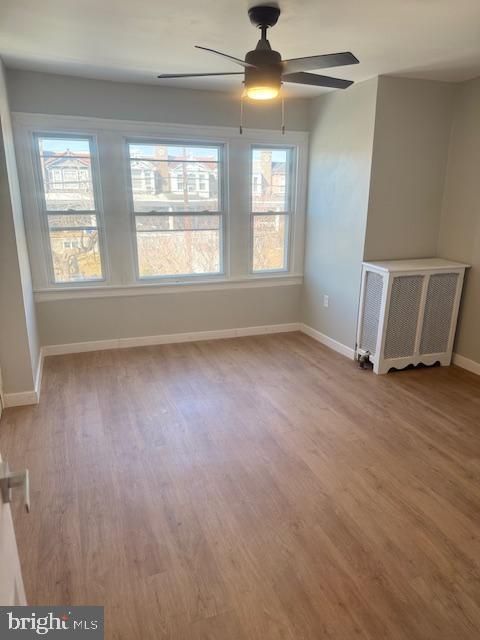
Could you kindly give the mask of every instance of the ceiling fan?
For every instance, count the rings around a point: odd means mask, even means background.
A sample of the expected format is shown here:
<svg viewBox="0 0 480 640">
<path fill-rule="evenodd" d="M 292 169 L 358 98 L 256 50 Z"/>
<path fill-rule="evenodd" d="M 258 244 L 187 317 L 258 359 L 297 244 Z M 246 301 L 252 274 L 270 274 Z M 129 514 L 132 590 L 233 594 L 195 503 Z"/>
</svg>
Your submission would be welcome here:
<svg viewBox="0 0 480 640">
<path fill-rule="evenodd" d="M 228 59 L 245 68 L 242 72 L 199 73 L 177 74 L 162 74 L 157 77 L 161 79 L 234 75 L 244 75 L 245 93 L 247 97 L 257 100 L 264 100 L 273 99 L 278 95 L 283 82 L 289 82 L 330 88 L 347 89 L 353 81 L 305 72 L 309 70 L 335 67 L 354 64 L 358 64 L 359 60 L 350 52 L 346 52 L 318 55 L 292 59 L 282 60 L 280 53 L 272 49 L 267 38 L 267 29 L 274 26 L 277 22 L 280 15 L 280 9 L 275 6 L 260 5 L 249 9 L 248 14 L 251 22 L 261 30 L 261 37 L 254 50 L 247 52 L 244 60 L 206 47 L 198 46 L 195 47 Z"/>
</svg>

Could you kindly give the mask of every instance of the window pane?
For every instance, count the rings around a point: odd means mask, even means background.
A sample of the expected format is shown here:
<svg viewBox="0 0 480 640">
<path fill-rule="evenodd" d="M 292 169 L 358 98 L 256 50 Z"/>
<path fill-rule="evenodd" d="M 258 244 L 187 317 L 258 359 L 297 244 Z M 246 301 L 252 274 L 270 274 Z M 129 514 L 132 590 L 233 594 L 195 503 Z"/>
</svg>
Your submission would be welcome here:
<svg viewBox="0 0 480 640">
<path fill-rule="evenodd" d="M 43 186 L 47 211 L 65 210 L 95 210 L 94 194 L 92 181 L 90 143 L 88 139 L 68 138 L 48 138 L 42 137 L 38 139 Z"/>
<path fill-rule="evenodd" d="M 50 240 L 53 263 L 55 282 L 73 282 L 91 280 L 97 280 L 102 278 L 102 269 L 97 230 L 80 230 L 72 231 L 50 230 Z"/>
<path fill-rule="evenodd" d="M 189 212 L 216 211 L 220 210 L 219 191 L 219 147 L 161 145 L 129 143 L 132 188 L 134 211 L 138 213 L 149 212 Z"/>
<path fill-rule="evenodd" d="M 136 216 L 139 271 L 140 277 L 195 274 L 212 274 L 220 272 L 220 257 L 221 227 L 220 216 Z"/>
<path fill-rule="evenodd" d="M 68 215 L 60 214 L 62 215 L 48 214 L 48 224 L 50 229 L 70 227 L 97 227 L 96 214 L 88 214 Z"/>
<path fill-rule="evenodd" d="M 286 268 L 286 237 L 287 215 L 269 215 L 265 216 L 257 215 L 253 215 L 253 271 L 281 270 Z"/>
<path fill-rule="evenodd" d="M 288 183 L 290 156 L 290 149 L 279 149 L 253 148 L 252 153 L 252 174 L 251 178 L 252 212 L 283 212 L 288 211 Z"/>
</svg>

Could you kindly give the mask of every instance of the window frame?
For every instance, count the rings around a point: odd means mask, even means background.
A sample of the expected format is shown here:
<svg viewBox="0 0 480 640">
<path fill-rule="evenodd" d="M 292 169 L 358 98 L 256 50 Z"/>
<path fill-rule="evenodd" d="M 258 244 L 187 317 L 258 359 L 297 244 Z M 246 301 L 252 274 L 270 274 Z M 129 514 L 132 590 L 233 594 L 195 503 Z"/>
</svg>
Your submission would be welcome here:
<svg viewBox="0 0 480 640">
<path fill-rule="evenodd" d="M 227 261 L 228 205 L 228 184 L 227 173 L 228 142 L 224 140 L 194 140 L 177 137 L 159 137 L 127 136 L 124 141 L 127 183 L 126 187 L 128 195 L 132 243 L 135 274 L 135 280 L 138 284 L 174 282 L 188 282 L 224 279 L 228 276 L 229 271 Z M 144 144 L 201 147 L 210 148 L 214 147 L 218 149 L 218 201 L 219 207 L 217 211 L 182 212 L 135 212 L 135 207 L 131 165 L 130 144 Z M 219 272 L 214 272 L 140 276 L 139 257 L 136 221 L 137 216 L 179 217 L 184 216 L 218 216 L 220 237 L 219 246 Z M 188 190 L 188 175 L 186 181 Z"/>
<path fill-rule="evenodd" d="M 48 284 L 54 288 L 79 287 L 103 285 L 109 281 L 109 276 L 102 196 L 101 191 L 97 140 L 95 135 L 91 133 L 52 131 L 37 130 L 32 133 L 33 143 L 33 159 L 35 198 L 39 215 L 39 224 L 42 238 L 41 242 L 43 251 L 44 263 Z M 73 210 L 49 211 L 47 206 L 39 143 L 41 138 L 54 139 L 88 140 L 89 144 L 93 195 L 95 208 L 91 210 Z M 102 277 L 73 281 L 56 281 L 55 276 L 49 226 L 49 215 L 96 215 L 96 227 L 81 226 L 77 227 L 61 226 L 62 231 L 76 231 L 95 228 L 98 232 L 98 240 Z M 61 174 L 63 183 L 63 169 Z"/>
<path fill-rule="evenodd" d="M 235 290 L 241 288 L 279 286 L 285 284 L 301 284 L 303 277 L 309 135 L 307 131 L 287 130 L 283 135 L 275 129 L 247 129 L 241 136 L 237 127 L 138 120 L 13 112 L 12 119 L 27 243 L 32 273 L 35 301 L 99 298 L 136 295 L 148 295 L 180 291 Z M 224 199 L 223 258 L 224 275 L 192 275 L 182 279 L 175 275 L 151 280 L 136 279 L 136 242 L 133 236 L 131 208 L 129 201 L 128 155 L 125 149 L 125 138 L 145 141 L 223 145 L 224 153 L 223 195 Z M 95 155 L 92 148 L 92 161 L 100 168 L 93 174 L 99 176 L 101 199 L 96 195 L 98 228 L 101 233 L 104 281 L 97 280 L 57 283 L 46 273 L 51 263 L 40 202 L 40 181 L 36 180 L 36 153 L 34 134 L 47 137 L 88 138 L 95 140 Z M 249 179 L 250 145 L 281 148 L 292 147 L 295 151 L 295 215 L 290 219 L 289 271 L 251 272 L 249 194 L 251 184 Z"/>
<path fill-rule="evenodd" d="M 261 277 L 272 276 L 290 273 L 291 268 L 293 245 L 294 241 L 293 237 L 294 233 L 296 212 L 298 204 L 297 199 L 298 145 L 284 144 L 250 143 L 249 148 L 249 172 L 248 176 L 249 190 L 248 202 L 249 208 L 249 259 L 248 267 L 249 275 L 253 277 Z M 257 149 L 288 150 L 288 170 L 286 174 L 287 186 L 285 200 L 289 209 L 281 212 L 253 212 L 253 151 Z M 285 266 L 279 269 L 272 269 L 254 270 L 253 266 L 254 252 L 254 222 L 255 216 L 277 216 L 285 216 L 284 262 Z"/>
</svg>

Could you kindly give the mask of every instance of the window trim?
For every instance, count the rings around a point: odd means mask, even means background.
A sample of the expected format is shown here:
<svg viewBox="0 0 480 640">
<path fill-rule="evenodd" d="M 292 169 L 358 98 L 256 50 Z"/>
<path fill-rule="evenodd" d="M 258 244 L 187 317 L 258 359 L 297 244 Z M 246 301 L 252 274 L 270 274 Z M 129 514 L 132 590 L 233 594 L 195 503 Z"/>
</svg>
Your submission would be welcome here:
<svg viewBox="0 0 480 640">
<path fill-rule="evenodd" d="M 109 273 L 101 191 L 97 141 L 95 135 L 91 133 L 52 131 L 37 130 L 32 132 L 32 144 L 34 180 L 35 191 L 34 196 L 37 206 L 41 236 L 42 251 L 48 284 L 53 288 L 92 286 L 101 286 L 109 281 Z M 39 146 L 40 138 L 57 139 L 80 139 L 89 141 L 92 182 L 95 210 L 82 210 L 77 213 L 96 216 L 99 248 L 102 277 L 75 281 L 56 281 L 55 277 L 50 236 L 49 215 L 75 215 L 75 211 L 69 210 L 48 211 L 47 206 Z M 83 227 L 63 227 L 60 229 L 76 231 L 86 229 L 88 225 Z"/>
<path fill-rule="evenodd" d="M 296 211 L 298 207 L 297 197 L 298 167 L 298 145 L 288 144 L 276 144 L 250 143 L 249 148 L 249 172 L 248 176 L 249 190 L 249 259 L 248 267 L 250 277 L 264 277 L 290 273 L 291 271 Z M 287 149 L 289 153 L 287 179 L 287 187 L 286 200 L 289 210 L 280 212 L 253 212 L 253 151 L 256 149 Z M 285 215 L 285 239 L 284 243 L 285 259 L 285 266 L 280 269 L 273 269 L 253 270 L 254 232 L 254 216 L 274 216 L 276 215 Z"/>
<path fill-rule="evenodd" d="M 178 282 L 186 282 L 200 280 L 215 280 L 227 278 L 229 271 L 226 261 L 227 251 L 228 210 L 227 171 L 228 145 L 227 141 L 202 141 L 179 138 L 175 138 L 132 136 L 124 136 L 124 155 L 126 163 L 127 189 L 130 218 L 131 234 L 135 274 L 135 280 L 138 284 L 147 283 Z M 212 147 L 218 148 L 219 154 L 218 164 L 219 168 L 219 195 L 218 199 L 219 207 L 218 211 L 210 211 L 190 212 L 186 211 L 174 212 L 135 212 L 131 166 L 131 160 L 129 144 L 155 144 L 183 146 Z M 145 276 L 140 276 L 136 220 L 136 216 L 218 216 L 220 220 L 219 264 L 220 270 L 216 272 L 176 274 Z"/>
</svg>

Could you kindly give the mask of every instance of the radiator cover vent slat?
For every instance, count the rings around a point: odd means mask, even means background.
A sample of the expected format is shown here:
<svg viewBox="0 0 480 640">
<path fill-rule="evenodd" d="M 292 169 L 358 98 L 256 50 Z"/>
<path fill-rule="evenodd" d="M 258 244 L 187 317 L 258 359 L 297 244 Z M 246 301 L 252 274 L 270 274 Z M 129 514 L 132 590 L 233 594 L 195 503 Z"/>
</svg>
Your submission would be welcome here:
<svg viewBox="0 0 480 640">
<path fill-rule="evenodd" d="M 384 358 L 398 358 L 414 355 L 417 326 L 424 275 L 413 275 L 411 276 L 401 276 L 394 278 L 392 288 L 388 315 L 384 354 Z"/>
<path fill-rule="evenodd" d="M 421 354 L 439 353 L 447 351 L 448 345 L 453 311 L 458 281 L 458 273 L 443 273 L 432 275 L 429 282 L 422 331 L 420 349 Z"/>
<path fill-rule="evenodd" d="M 362 321 L 362 331 L 360 344 L 360 348 L 374 355 L 376 350 L 381 307 L 383 286 L 383 280 L 382 276 L 374 272 L 369 272 L 366 274 L 365 291 L 365 302 L 364 313 Z"/>
</svg>

